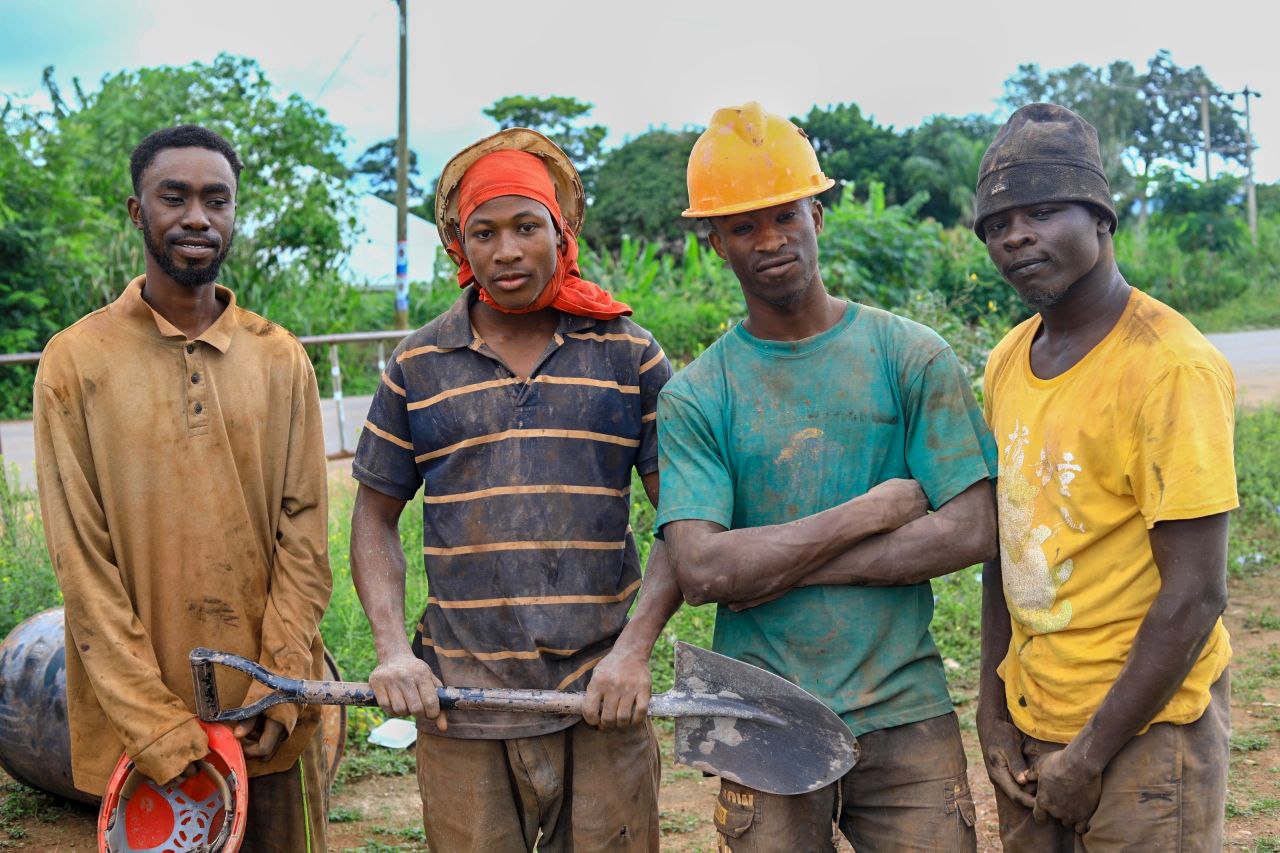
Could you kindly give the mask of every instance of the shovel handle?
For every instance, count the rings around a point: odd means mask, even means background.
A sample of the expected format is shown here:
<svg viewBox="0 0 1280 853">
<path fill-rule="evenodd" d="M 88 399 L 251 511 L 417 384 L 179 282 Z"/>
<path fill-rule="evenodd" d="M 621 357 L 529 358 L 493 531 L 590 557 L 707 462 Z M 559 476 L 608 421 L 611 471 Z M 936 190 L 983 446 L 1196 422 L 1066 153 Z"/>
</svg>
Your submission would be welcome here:
<svg viewBox="0 0 1280 853">
<path fill-rule="evenodd" d="M 255 716 L 268 708 L 280 704 L 377 706 L 377 700 L 369 683 L 294 679 L 279 675 L 244 657 L 197 647 L 190 654 L 198 716 L 207 722 L 235 722 Z M 483 710 L 540 713 L 558 715 L 577 715 L 581 713 L 583 694 L 543 690 L 439 687 L 436 692 L 443 710 Z M 234 669 L 271 688 L 273 692 L 248 706 L 225 710 L 221 708 L 214 671 L 214 664 Z"/>
</svg>

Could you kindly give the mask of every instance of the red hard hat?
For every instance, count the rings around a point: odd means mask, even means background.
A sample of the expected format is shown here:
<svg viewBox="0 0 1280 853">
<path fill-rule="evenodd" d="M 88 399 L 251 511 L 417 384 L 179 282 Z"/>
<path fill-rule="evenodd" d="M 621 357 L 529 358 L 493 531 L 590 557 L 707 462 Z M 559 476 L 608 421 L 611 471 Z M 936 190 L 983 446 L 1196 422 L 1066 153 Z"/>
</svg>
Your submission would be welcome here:
<svg viewBox="0 0 1280 853">
<path fill-rule="evenodd" d="M 127 754 L 122 755 L 110 780 L 99 813 L 97 838 L 99 853 L 183 853 L 187 851 L 207 851 L 211 853 L 237 853 L 243 839 L 247 819 L 248 781 L 244 756 L 239 742 L 226 725 L 199 723 L 208 736 L 210 750 L 197 764 L 202 772 L 163 788 L 138 772 Z"/>
</svg>

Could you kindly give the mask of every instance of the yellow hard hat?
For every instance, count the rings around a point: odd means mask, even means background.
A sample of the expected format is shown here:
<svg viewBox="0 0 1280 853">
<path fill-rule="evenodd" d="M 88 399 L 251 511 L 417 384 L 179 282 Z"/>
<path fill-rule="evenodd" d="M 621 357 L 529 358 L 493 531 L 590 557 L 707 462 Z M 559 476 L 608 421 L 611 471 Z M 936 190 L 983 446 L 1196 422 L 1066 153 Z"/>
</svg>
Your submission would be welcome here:
<svg viewBox="0 0 1280 853">
<path fill-rule="evenodd" d="M 759 103 L 751 102 L 741 106 L 716 110 L 707 129 L 695 143 L 688 162 L 687 179 L 690 207 L 681 214 L 687 218 L 722 216 L 761 209 L 816 195 L 832 187 L 835 182 L 823 174 L 814 150 L 803 130 L 783 117 L 766 112 Z"/>
</svg>

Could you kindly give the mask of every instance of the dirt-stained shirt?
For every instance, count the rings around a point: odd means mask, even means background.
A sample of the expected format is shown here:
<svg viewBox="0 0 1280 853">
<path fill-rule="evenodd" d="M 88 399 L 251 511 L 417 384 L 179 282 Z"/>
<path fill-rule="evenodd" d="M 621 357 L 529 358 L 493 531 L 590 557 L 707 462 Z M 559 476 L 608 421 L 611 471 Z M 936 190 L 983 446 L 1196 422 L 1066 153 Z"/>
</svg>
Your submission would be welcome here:
<svg viewBox="0 0 1280 853">
<path fill-rule="evenodd" d="M 35 385 L 34 410 L 40 502 L 49 552 L 65 599 L 68 706 L 74 785 L 100 795 L 123 749 L 153 779 L 170 779 L 207 751 L 207 738 L 196 723 L 188 652 L 203 646 L 237 653 L 291 677 L 322 678 L 323 652 L 318 626 L 332 589 L 327 553 L 326 465 L 315 375 L 301 344 L 284 329 L 236 305 L 234 294 L 218 285 L 217 297 L 226 306 L 217 321 L 192 341 L 142 299 L 145 277 L 138 277 L 115 302 L 88 315 L 53 338 L 44 351 Z M 250 775 L 278 772 L 292 765 L 318 725 L 318 710 L 282 704 L 265 712 L 292 732 L 270 761 L 249 761 Z M 265 692 L 237 673 L 221 671 L 217 680 L 224 708 L 255 700 Z"/>
<path fill-rule="evenodd" d="M 1033 738 L 1062 743 L 1071 741 L 1097 710 L 1127 661 L 1135 636 L 1162 586 L 1148 532 L 1157 523 L 1216 515 L 1238 507 L 1233 450 L 1235 379 L 1226 360 L 1181 314 L 1135 288 L 1121 317 L 1108 335 L 1065 373 L 1043 380 L 1031 370 L 1030 348 L 1042 322 L 1038 314 L 1013 329 L 992 352 L 985 374 L 985 412 L 1000 448 L 998 499 L 1002 580 L 1012 624 L 1011 644 L 999 669 L 1013 723 Z M 1185 724 L 1198 720 L 1210 702 L 1210 691 L 1232 657 L 1228 633 L 1219 618 L 1182 685 L 1149 723 Z"/>
<path fill-rule="evenodd" d="M 469 288 L 450 309 L 398 345 L 373 401 L 353 465 L 354 478 L 389 497 L 409 500 L 423 487 L 423 552 L 430 593 L 413 648 L 447 686 L 581 690 L 592 667 L 612 648 L 640 585 L 640 568 L 629 522 L 631 471 L 647 474 L 657 470 L 655 415 L 657 394 L 670 375 L 670 365 L 652 335 L 628 319 L 600 320 L 561 313 L 558 328 L 526 382 L 517 377 L 473 329 L 468 315 L 476 294 Z M 450 711 L 448 735 L 467 738 L 515 738 L 547 733 L 570 726 L 575 720 L 541 715 Z"/>
</svg>

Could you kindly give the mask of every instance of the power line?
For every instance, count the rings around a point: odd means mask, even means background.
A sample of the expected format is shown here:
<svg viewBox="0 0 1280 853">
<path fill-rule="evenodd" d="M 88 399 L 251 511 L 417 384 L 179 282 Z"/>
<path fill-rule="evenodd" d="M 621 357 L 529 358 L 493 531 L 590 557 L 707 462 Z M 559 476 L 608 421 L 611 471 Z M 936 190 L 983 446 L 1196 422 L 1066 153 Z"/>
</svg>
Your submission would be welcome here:
<svg viewBox="0 0 1280 853">
<path fill-rule="evenodd" d="M 342 55 L 328 76 L 319 88 L 314 99 L 318 100 L 323 94 L 342 68 L 354 50 L 359 44 L 363 38 L 373 20 L 377 17 L 378 12 L 376 9 L 371 15 L 359 34 L 350 46 Z"/>
</svg>

